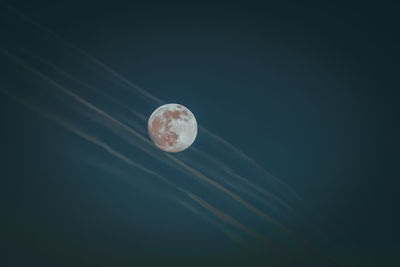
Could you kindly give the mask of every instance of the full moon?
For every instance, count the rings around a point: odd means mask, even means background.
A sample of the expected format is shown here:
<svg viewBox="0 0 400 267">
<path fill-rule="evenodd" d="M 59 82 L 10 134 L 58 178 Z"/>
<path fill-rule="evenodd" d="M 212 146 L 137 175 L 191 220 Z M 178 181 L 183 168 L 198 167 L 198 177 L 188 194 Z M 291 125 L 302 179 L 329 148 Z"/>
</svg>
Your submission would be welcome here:
<svg viewBox="0 0 400 267">
<path fill-rule="evenodd" d="M 152 113 L 148 121 L 148 131 L 151 139 L 157 147 L 164 151 L 171 152 L 179 152 L 188 148 L 194 141 L 197 135 L 197 122 L 194 116 L 190 110 L 183 106 L 178 104 L 170 103 L 171 104 L 166 104 L 159 107 Z"/>
</svg>

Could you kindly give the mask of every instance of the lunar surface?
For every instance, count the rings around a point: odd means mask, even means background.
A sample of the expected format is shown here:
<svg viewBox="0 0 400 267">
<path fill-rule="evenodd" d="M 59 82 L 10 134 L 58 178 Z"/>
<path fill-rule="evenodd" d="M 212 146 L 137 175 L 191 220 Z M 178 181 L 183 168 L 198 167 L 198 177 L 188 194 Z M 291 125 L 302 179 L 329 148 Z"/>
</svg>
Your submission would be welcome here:
<svg viewBox="0 0 400 267">
<path fill-rule="evenodd" d="M 197 135 L 197 122 L 191 111 L 182 105 L 172 103 L 163 105 L 156 109 L 151 115 L 148 121 L 148 130 L 150 137 L 156 146 L 162 150 L 169 152 L 179 152 L 188 148 L 194 141 Z"/>
</svg>

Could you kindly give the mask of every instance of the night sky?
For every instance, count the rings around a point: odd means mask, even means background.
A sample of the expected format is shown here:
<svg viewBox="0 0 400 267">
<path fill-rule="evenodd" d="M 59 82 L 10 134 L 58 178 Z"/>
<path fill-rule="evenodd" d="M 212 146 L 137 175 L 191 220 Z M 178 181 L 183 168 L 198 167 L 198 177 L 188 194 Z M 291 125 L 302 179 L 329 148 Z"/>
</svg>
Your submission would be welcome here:
<svg viewBox="0 0 400 267">
<path fill-rule="evenodd" d="M 398 138 L 399 40 L 398 6 L 369 2 L 324 3 L 228 1 L 219 3 L 200 1 L 8 1 L 7 9 L 0 0 L 0 55 L 1 161 L 0 184 L 1 231 L 0 266 L 333 266 L 398 266 L 400 262 Z M 273 227 L 226 194 L 178 166 L 164 153 L 106 121 L 98 114 L 61 90 L 59 84 L 135 130 L 148 139 L 146 119 L 161 103 L 179 103 L 191 109 L 202 129 L 191 149 L 172 156 L 231 189 L 256 208 L 264 211 L 296 233 L 296 237 Z M 267 245 L 236 225 L 223 220 L 174 185 L 191 192 L 219 210 L 285 248 L 281 249 Z M 164 182 L 130 165 L 89 139 L 89 135 L 172 182 Z M 221 164 L 212 164 L 211 157 L 222 162 L 256 185 L 246 192 L 241 186 L 235 188 Z M 272 202 L 257 200 L 249 195 L 264 190 L 286 202 L 293 213 Z M 227 142 L 251 158 L 269 174 L 256 167 L 222 142 Z M 136 85 L 152 95 L 154 99 L 134 90 Z M 143 120 L 128 113 L 129 108 L 145 116 Z M 246 246 L 234 239 L 230 234 L 246 241 Z M 300 235 L 310 245 L 304 246 L 300 241 Z M 225 140 L 219 142 L 208 131 Z M 275 183 L 276 176 L 285 186 Z M 203 157 L 197 151 L 209 154 Z"/>
</svg>

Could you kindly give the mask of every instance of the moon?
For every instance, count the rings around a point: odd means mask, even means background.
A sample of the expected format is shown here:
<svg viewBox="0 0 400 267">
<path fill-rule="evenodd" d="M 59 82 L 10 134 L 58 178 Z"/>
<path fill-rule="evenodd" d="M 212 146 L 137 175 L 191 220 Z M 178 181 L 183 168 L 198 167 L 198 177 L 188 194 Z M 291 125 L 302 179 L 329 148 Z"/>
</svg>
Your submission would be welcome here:
<svg viewBox="0 0 400 267">
<path fill-rule="evenodd" d="M 179 104 L 171 103 L 170 104 L 166 104 L 159 107 L 152 113 L 148 121 L 148 131 L 151 139 L 157 147 L 166 152 L 180 152 L 190 147 L 196 138 L 198 129 L 196 120 L 192 112 L 184 106 Z"/>
</svg>

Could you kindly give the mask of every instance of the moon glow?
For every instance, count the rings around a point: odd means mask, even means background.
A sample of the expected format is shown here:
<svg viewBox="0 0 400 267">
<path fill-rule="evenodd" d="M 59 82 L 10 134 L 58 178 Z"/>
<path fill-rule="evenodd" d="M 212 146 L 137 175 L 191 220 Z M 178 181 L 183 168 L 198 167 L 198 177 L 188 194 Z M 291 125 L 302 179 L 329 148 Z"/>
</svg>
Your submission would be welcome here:
<svg viewBox="0 0 400 267">
<path fill-rule="evenodd" d="M 149 136 L 157 147 L 164 151 L 171 152 L 179 152 L 188 148 L 194 141 L 197 135 L 197 122 L 191 111 L 182 105 L 172 103 L 170 104 L 166 104 L 159 107 L 152 113 L 148 121 L 148 128 Z"/>
</svg>

